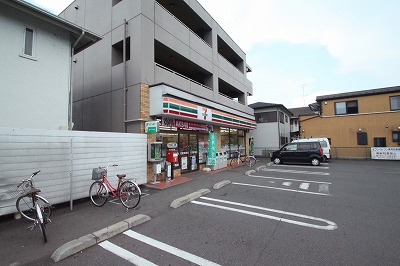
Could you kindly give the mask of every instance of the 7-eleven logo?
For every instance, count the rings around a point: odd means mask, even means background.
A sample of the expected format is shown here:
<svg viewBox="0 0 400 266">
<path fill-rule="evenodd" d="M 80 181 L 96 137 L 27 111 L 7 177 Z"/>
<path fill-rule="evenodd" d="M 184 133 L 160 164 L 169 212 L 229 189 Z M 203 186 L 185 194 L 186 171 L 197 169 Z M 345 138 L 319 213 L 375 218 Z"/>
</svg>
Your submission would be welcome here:
<svg viewBox="0 0 400 266">
<path fill-rule="evenodd" d="M 212 114 L 211 109 L 202 107 L 198 107 L 198 119 L 206 121 L 212 121 Z"/>
</svg>

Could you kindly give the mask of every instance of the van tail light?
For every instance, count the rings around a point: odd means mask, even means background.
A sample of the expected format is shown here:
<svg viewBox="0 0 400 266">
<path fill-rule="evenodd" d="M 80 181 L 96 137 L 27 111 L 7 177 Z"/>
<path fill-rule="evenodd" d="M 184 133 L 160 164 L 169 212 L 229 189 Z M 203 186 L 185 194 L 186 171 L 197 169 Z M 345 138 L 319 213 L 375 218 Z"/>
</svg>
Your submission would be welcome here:
<svg viewBox="0 0 400 266">
<path fill-rule="evenodd" d="M 323 154 L 323 150 L 324 149 L 320 148 L 320 156 L 324 155 Z"/>
</svg>

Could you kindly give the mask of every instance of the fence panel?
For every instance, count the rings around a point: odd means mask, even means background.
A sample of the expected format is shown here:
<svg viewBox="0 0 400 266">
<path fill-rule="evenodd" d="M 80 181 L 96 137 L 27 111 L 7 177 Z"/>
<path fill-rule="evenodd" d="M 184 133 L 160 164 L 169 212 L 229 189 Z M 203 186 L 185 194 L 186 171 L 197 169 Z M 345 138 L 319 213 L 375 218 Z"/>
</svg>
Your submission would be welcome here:
<svg viewBox="0 0 400 266">
<path fill-rule="evenodd" d="M 53 204 L 61 203 L 87 197 L 90 184 L 92 183 L 91 177 L 92 169 L 97 167 L 115 163 L 120 165 L 116 168 L 110 168 L 108 174 L 114 186 L 117 182 L 116 173 L 126 173 L 129 178 L 133 178 L 140 184 L 146 183 L 147 174 L 147 136 L 142 134 L 109 133 L 97 132 L 67 131 L 24 129 L 0 128 L 0 216 L 15 212 L 15 199 L 6 192 L 12 189 L 23 179 L 27 179 L 33 171 L 41 170 L 41 173 L 34 177 L 35 185 L 42 190 L 41 194 Z"/>
</svg>

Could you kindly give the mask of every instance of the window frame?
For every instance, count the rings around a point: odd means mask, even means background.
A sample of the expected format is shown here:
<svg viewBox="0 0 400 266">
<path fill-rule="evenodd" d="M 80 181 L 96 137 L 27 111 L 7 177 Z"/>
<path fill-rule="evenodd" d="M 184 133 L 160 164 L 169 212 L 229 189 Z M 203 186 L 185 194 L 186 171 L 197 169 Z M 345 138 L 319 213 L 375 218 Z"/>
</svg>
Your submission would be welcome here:
<svg viewBox="0 0 400 266">
<path fill-rule="evenodd" d="M 359 108 L 358 101 L 359 100 L 350 100 L 352 101 L 348 101 L 334 102 L 335 115 L 344 115 L 353 114 L 357 114 L 359 113 L 358 106 Z M 343 113 L 338 113 L 337 103 L 338 104 L 340 104 L 343 103 L 345 104 L 345 112 Z M 350 108 L 356 108 L 354 107 L 348 106 L 352 103 L 356 103 L 357 105 L 357 111 L 355 112 L 349 112 L 349 107 Z M 351 110 L 353 109 L 350 109 Z"/>
<path fill-rule="evenodd" d="M 22 50 L 20 56 L 29 59 L 36 60 L 36 56 L 37 38 L 37 31 L 34 27 L 28 26 L 24 26 L 23 32 L 22 45 Z M 27 30 L 33 31 L 32 32 L 32 39 L 30 45 L 31 43 L 31 49 L 30 49 L 32 54 L 30 54 L 26 53 L 27 49 Z"/>
<path fill-rule="evenodd" d="M 393 95 L 395 96 L 391 96 L 389 97 L 390 111 L 400 111 L 400 95 Z M 397 102 L 397 106 L 398 105 L 396 109 L 394 108 L 392 108 L 392 98 L 398 98 Z"/>
</svg>

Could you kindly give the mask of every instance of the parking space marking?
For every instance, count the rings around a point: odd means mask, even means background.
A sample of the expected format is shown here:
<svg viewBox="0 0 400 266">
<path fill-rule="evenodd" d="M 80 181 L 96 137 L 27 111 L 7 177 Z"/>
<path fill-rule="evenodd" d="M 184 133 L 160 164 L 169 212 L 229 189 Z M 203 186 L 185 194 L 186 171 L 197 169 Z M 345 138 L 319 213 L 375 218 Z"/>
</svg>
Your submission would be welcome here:
<svg viewBox="0 0 400 266">
<path fill-rule="evenodd" d="M 317 175 L 321 175 L 325 176 L 330 175 L 330 173 L 324 172 L 305 171 L 297 170 L 281 169 L 269 168 L 263 168 L 260 170 L 267 172 L 279 172 L 283 173 L 300 174 L 304 174 Z"/>
<path fill-rule="evenodd" d="M 290 187 L 288 186 L 291 186 L 292 182 L 283 182 L 282 185 Z"/>
<path fill-rule="evenodd" d="M 329 165 L 326 163 L 321 163 L 319 166 L 315 167 L 316 166 L 306 165 L 295 165 L 290 164 L 288 165 L 280 164 L 278 165 L 274 164 L 270 167 L 284 167 L 289 168 L 287 167 L 294 168 L 312 168 L 325 169 L 329 169 Z"/>
<path fill-rule="evenodd" d="M 157 265 L 145 259 L 134 254 L 129 251 L 122 248 L 106 240 L 100 243 L 99 242 L 99 246 L 120 257 L 124 259 L 133 264 L 140 266 L 155 266 Z"/>
<path fill-rule="evenodd" d="M 279 221 L 292 224 L 323 230 L 332 230 L 337 229 L 337 225 L 333 222 L 328 220 L 316 217 L 293 213 L 280 210 L 273 209 L 267 208 L 235 202 L 222 200 L 206 197 L 200 197 L 200 199 L 216 202 L 238 206 L 255 209 L 271 212 L 275 213 L 282 214 L 282 216 L 289 216 L 298 217 L 304 219 L 309 219 L 309 220 L 322 222 L 327 224 L 326 226 L 309 223 L 297 221 L 275 216 L 239 209 L 203 202 L 197 201 L 191 201 L 191 203 L 222 209 L 255 216 Z"/>
<path fill-rule="evenodd" d="M 205 259 L 184 251 L 164 243 L 148 237 L 146 236 L 131 230 L 128 230 L 123 233 L 124 234 L 139 241 L 143 242 L 154 247 L 162 250 L 169 253 L 198 265 L 211 265 L 209 266 L 216 265 L 214 266 L 220 265 L 213 262 L 209 261 Z"/>
<path fill-rule="evenodd" d="M 314 181 L 306 180 L 296 179 L 282 178 L 274 177 L 260 176 L 254 175 L 250 175 L 248 176 L 254 177 L 266 179 L 272 179 L 281 180 L 294 181 L 305 182 L 314 183 L 323 184 L 327 184 L 329 185 L 333 183 L 328 182 L 318 181 Z"/>
<path fill-rule="evenodd" d="M 301 183 L 299 187 L 301 189 L 308 190 L 310 185 L 310 183 Z"/>
<path fill-rule="evenodd" d="M 233 185 L 237 185 L 246 186 L 255 187 L 271 189 L 286 191 L 298 193 L 303 193 L 316 195 L 329 196 L 330 196 L 329 194 L 317 192 L 304 191 L 292 189 L 281 188 L 273 187 L 258 185 L 249 184 L 243 183 L 232 182 Z"/>
</svg>

